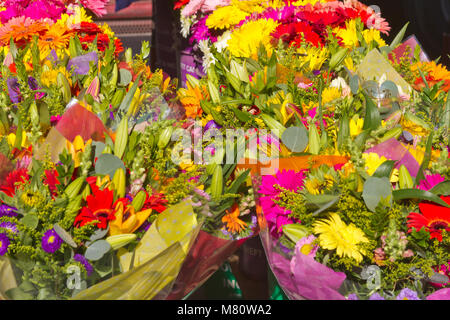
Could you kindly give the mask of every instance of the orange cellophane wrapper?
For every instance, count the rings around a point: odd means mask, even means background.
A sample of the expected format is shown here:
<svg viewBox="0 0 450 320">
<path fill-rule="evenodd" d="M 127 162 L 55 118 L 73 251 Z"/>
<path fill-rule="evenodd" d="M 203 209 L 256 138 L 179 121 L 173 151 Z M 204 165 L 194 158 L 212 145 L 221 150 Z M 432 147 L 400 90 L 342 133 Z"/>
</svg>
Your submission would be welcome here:
<svg viewBox="0 0 450 320">
<path fill-rule="evenodd" d="M 347 163 L 349 158 L 342 156 L 323 155 L 317 156 L 310 155 L 312 156 L 300 156 L 276 159 L 276 162 L 271 161 L 266 163 L 257 162 L 253 164 L 247 161 L 237 165 L 237 169 L 250 169 L 253 182 L 255 189 L 255 195 L 257 195 L 257 191 L 262 175 L 267 175 L 269 171 L 272 175 L 276 174 L 276 171 L 291 170 L 298 172 L 306 169 L 317 168 L 323 165 L 333 166 Z M 258 220 L 258 224 L 261 230 L 268 228 L 261 208 L 257 200 L 256 211 Z"/>
</svg>

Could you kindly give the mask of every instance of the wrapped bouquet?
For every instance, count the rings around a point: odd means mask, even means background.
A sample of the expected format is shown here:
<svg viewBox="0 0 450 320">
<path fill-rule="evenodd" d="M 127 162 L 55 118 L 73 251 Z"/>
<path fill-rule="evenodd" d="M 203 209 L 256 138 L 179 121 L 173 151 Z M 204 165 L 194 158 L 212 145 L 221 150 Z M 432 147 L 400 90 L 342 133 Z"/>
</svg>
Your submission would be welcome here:
<svg viewBox="0 0 450 320">
<path fill-rule="evenodd" d="M 448 299 L 449 267 L 448 235 L 449 183 L 449 147 L 450 104 L 448 96 L 450 74 L 446 67 L 430 60 L 413 37 L 401 43 L 407 30 L 406 25 L 388 45 L 382 35 L 391 29 L 378 12 L 356 1 L 296 1 L 276 1 L 253 5 L 252 13 L 241 17 L 237 14 L 224 16 L 219 29 L 228 29 L 230 36 L 222 50 L 210 46 L 206 77 L 200 80 L 189 78 L 187 89 L 180 89 L 178 94 L 188 116 L 223 131 L 241 129 L 243 142 L 255 147 L 245 148 L 238 169 L 250 169 L 256 200 L 261 236 L 271 268 L 289 299 Z M 241 6 L 252 6 L 250 1 L 233 1 L 210 14 L 206 21 L 207 27 L 220 12 Z"/>
</svg>

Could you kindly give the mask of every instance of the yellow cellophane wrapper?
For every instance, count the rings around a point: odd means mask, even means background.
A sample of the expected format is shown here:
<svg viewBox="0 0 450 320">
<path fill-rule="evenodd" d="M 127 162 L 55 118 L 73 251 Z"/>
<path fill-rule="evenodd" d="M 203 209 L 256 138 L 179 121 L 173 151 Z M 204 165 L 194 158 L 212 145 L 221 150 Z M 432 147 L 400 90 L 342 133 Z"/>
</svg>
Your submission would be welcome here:
<svg viewBox="0 0 450 320">
<path fill-rule="evenodd" d="M 6 291 L 10 289 L 15 288 L 18 286 L 13 272 L 12 267 L 8 258 L 2 257 L 0 257 L 0 300 L 4 300 L 8 299 L 6 295 Z"/>
<path fill-rule="evenodd" d="M 402 88 L 403 92 L 408 94 L 412 92 L 412 88 L 395 69 L 389 62 L 377 49 L 373 49 L 372 51 L 368 53 L 358 67 L 357 72 L 359 77 L 366 81 L 373 80 L 378 81 L 385 75 L 387 80 L 391 81 Z"/>
<path fill-rule="evenodd" d="M 162 213 L 158 217 L 146 233 L 133 253 L 127 253 L 120 255 L 120 261 L 123 273 L 84 290 L 74 297 L 75 300 L 149 300 L 156 297 L 163 298 L 162 290 L 169 288 L 176 278 L 186 257 L 188 252 L 200 230 L 200 226 L 197 222 L 193 209 L 189 202 L 184 202 L 171 207 Z"/>
</svg>

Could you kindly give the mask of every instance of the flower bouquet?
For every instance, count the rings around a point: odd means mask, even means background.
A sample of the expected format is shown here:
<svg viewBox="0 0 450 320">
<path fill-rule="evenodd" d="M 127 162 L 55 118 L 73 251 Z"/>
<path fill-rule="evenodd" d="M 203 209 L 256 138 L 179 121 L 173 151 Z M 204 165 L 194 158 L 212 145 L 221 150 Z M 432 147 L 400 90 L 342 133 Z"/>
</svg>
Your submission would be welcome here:
<svg viewBox="0 0 450 320">
<path fill-rule="evenodd" d="M 240 128 L 263 133 L 263 139 L 257 137 L 255 149 L 264 153 L 264 162 L 250 152 L 244 153 L 244 158 L 256 160 L 251 165 L 241 164 L 237 168 L 251 169 L 262 239 L 271 268 L 287 295 L 292 299 L 448 299 L 448 238 L 449 178 L 448 163 L 449 127 L 448 70 L 435 62 L 426 61 L 419 46 L 398 51 L 407 28 L 402 29 L 391 44 L 387 45 L 380 35 L 390 29 L 379 14 L 356 1 L 332 2 L 272 8 L 255 13 L 232 29 L 227 51 L 213 53 L 207 77 L 198 81 L 191 79 L 187 88 L 179 91 L 180 100 L 187 109 L 187 115 L 223 130 Z M 258 22 L 267 26 L 272 23 L 273 27 L 265 34 L 256 28 Z M 241 45 L 250 39 L 255 39 L 254 45 Z M 234 37 L 241 46 L 232 47 Z M 269 153 L 263 144 L 273 145 Z M 246 25 L 252 23 L 255 27 L 246 29 Z"/>
</svg>

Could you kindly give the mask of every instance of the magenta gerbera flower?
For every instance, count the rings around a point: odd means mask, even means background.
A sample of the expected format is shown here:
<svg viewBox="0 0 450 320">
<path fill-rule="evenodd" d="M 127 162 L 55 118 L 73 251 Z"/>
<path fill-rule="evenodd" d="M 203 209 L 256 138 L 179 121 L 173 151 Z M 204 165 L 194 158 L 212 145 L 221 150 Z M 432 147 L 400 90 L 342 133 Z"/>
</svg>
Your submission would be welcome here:
<svg viewBox="0 0 450 320">
<path fill-rule="evenodd" d="M 420 181 L 420 183 L 418 187 L 418 189 L 428 191 L 432 189 L 437 185 L 445 181 L 445 178 L 439 174 L 435 174 L 433 175 L 426 175 L 425 180 Z"/>
<path fill-rule="evenodd" d="M 279 197 L 283 189 L 295 192 L 303 189 L 305 175 L 301 172 L 297 172 L 290 170 L 279 172 L 274 176 L 263 176 L 261 186 L 258 192 L 263 195 L 260 199 L 260 203 L 271 233 L 276 238 L 280 237 L 282 231 L 282 227 L 287 224 L 291 224 L 295 222 L 295 220 L 289 217 L 291 211 L 281 207 L 274 202 L 279 199 Z"/>
</svg>

